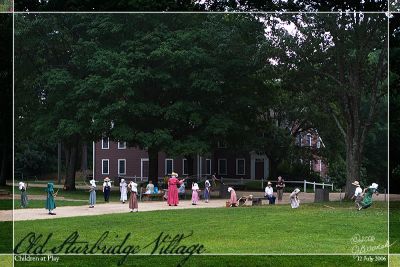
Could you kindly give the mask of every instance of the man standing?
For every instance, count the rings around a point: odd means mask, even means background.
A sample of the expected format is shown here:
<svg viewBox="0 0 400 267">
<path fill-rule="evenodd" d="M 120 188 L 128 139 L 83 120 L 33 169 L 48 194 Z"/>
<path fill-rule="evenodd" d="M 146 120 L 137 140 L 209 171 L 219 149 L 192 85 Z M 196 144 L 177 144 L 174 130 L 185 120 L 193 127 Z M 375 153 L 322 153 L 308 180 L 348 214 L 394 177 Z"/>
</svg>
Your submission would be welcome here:
<svg viewBox="0 0 400 267">
<path fill-rule="evenodd" d="M 285 185 L 283 178 L 280 176 L 279 175 L 278 180 L 276 186 L 277 189 L 278 201 L 281 201 L 283 196 L 283 192 Z"/>
<path fill-rule="evenodd" d="M 265 189 L 265 197 L 269 200 L 269 204 L 275 204 L 275 200 L 276 198 L 273 193 L 272 183 L 270 182 L 268 182 L 268 184 L 266 188 Z"/>
</svg>

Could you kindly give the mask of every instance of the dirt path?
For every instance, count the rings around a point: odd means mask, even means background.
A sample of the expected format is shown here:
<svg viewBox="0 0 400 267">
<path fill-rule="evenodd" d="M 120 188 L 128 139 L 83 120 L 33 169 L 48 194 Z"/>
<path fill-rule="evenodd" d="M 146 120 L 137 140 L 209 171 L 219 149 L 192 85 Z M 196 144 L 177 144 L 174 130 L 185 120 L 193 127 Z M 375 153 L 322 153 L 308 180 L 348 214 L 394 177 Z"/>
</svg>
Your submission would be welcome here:
<svg viewBox="0 0 400 267">
<path fill-rule="evenodd" d="M 59 207 L 54 211 L 58 214 L 54 216 L 48 215 L 46 210 L 42 208 L 26 209 L 22 209 L 14 210 L 14 220 L 17 221 L 60 218 L 84 216 L 88 216 L 105 214 L 124 213 L 130 212 L 129 211 L 128 203 L 123 204 L 118 202 L 113 202 L 105 204 L 99 204 L 94 208 L 89 208 L 88 205 L 82 206 L 69 206 Z M 166 202 L 156 201 L 151 201 L 139 202 L 139 212 L 160 210 L 179 209 L 187 209 L 192 208 L 196 209 L 201 208 L 212 208 L 225 207 L 226 199 L 214 199 L 207 203 L 201 200 L 197 206 L 191 205 L 191 200 L 186 200 L 180 201 L 180 204 L 176 207 L 171 207 L 166 204 Z M 0 209 L 0 221 L 12 221 L 13 211 L 11 210 L 4 211 Z M 300 203 L 312 203 L 314 200 L 314 194 L 312 193 L 300 194 Z M 289 205 L 289 194 L 284 194 L 283 202 L 277 202 L 278 205 Z M 384 201 L 386 197 L 382 194 L 373 198 L 376 201 Z M 330 196 L 330 200 L 339 200 L 339 194 L 331 193 Z M 400 195 L 391 195 L 391 200 L 400 200 Z M 249 192 L 237 192 L 239 197 L 247 194 Z M 259 195 L 252 193 L 255 197 Z"/>
</svg>

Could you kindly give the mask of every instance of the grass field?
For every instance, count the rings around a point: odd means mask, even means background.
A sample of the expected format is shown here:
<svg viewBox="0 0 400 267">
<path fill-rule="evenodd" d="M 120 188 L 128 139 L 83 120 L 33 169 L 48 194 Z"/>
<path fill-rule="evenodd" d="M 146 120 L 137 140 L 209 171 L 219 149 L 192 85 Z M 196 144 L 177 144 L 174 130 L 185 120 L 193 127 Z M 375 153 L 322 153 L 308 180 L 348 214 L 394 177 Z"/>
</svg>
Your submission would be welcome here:
<svg viewBox="0 0 400 267">
<path fill-rule="evenodd" d="M 193 230 L 193 235 L 184 241 L 189 244 L 194 243 L 203 244 L 207 253 L 349 253 L 353 253 L 354 249 L 363 245 L 369 247 L 376 246 L 368 253 L 387 253 L 387 247 L 383 247 L 387 240 L 387 210 L 384 203 L 378 201 L 371 208 L 358 212 L 354 210 L 352 203 L 329 203 L 329 208 L 321 204 L 303 204 L 299 210 L 293 210 L 287 206 L 268 206 L 230 209 L 224 208 L 144 212 L 81 217 L 31 221 L 21 221 L 15 222 L 15 238 L 16 245 L 30 231 L 44 235 L 54 233 L 46 246 L 52 247 L 60 244 L 74 231 L 78 231 L 80 239 L 93 244 L 105 230 L 111 232 L 106 243 L 114 246 L 120 243 L 127 233 L 133 233 L 128 242 L 142 247 L 158 237 L 161 232 L 172 235 L 183 234 L 187 235 Z M 360 240 L 360 236 L 372 236 L 373 240 Z M 141 250 L 141 253 L 150 253 L 150 248 Z"/>
<path fill-rule="evenodd" d="M 400 254 L 400 202 L 395 202 L 391 201 L 389 207 L 389 235 L 391 247 L 390 248 L 390 253 L 393 253 Z"/>
</svg>

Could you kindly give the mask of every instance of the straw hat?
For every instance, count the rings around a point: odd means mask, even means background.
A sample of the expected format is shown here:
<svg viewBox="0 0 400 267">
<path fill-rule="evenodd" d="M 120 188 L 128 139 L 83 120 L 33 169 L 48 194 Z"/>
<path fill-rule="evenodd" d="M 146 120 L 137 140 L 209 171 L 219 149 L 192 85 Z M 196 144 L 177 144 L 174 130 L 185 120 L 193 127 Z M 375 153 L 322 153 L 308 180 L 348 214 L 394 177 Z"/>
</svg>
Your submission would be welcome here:
<svg viewBox="0 0 400 267">
<path fill-rule="evenodd" d="M 359 186 L 360 186 L 360 185 L 358 181 L 354 181 L 352 184 L 352 185 Z"/>
<path fill-rule="evenodd" d="M 371 184 L 370 188 L 377 189 L 378 188 L 378 184 L 374 183 L 372 183 L 372 186 Z"/>
<path fill-rule="evenodd" d="M 173 177 L 178 177 L 178 174 L 174 172 L 172 172 L 171 175 Z"/>
<path fill-rule="evenodd" d="M 268 183 L 268 185 L 272 185 L 272 183 L 268 181 L 267 185 Z"/>
<path fill-rule="evenodd" d="M 109 177 L 108 177 L 104 178 L 105 183 L 106 182 L 109 182 L 110 181 Z"/>
</svg>

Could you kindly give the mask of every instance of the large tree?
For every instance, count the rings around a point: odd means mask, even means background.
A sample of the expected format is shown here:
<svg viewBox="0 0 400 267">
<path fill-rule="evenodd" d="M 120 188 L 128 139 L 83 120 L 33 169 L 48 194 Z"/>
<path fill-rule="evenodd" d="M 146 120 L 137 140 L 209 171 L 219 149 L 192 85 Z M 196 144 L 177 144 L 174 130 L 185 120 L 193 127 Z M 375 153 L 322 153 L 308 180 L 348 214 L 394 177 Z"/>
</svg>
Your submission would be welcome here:
<svg viewBox="0 0 400 267">
<path fill-rule="evenodd" d="M 0 103 L 1 110 L 0 115 L 0 130 L 1 128 L 0 137 L 0 185 L 6 185 L 6 178 L 11 179 L 12 177 L 12 16 L 9 14 L 0 14 L 0 88 L 1 92 Z"/>
<path fill-rule="evenodd" d="M 366 139 L 371 128 L 375 123 L 377 114 L 383 114 L 377 111 L 387 92 L 387 37 L 386 31 L 387 19 L 385 15 L 376 14 L 372 15 L 359 13 L 353 14 L 346 14 L 309 15 L 298 14 L 277 20 L 272 19 L 271 25 L 274 32 L 274 41 L 282 53 L 276 57 L 277 64 L 287 70 L 284 80 L 288 89 L 295 90 L 313 100 L 315 104 L 313 112 L 317 115 L 322 112 L 330 114 L 331 120 L 334 121 L 341 134 L 345 144 L 346 154 L 346 197 L 350 197 L 352 190 L 352 182 L 359 179 Z M 323 128 L 324 121 L 316 119 L 313 122 L 316 128 Z M 286 27 L 282 27 L 282 21 L 287 22 Z M 283 34 L 275 34 L 282 31 L 287 33 Z"/>
</svg>

